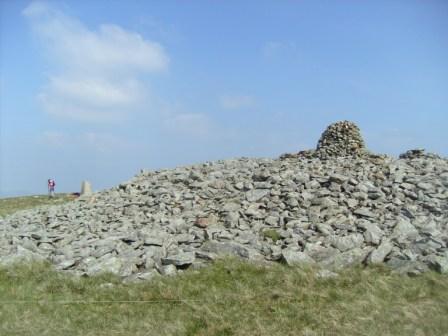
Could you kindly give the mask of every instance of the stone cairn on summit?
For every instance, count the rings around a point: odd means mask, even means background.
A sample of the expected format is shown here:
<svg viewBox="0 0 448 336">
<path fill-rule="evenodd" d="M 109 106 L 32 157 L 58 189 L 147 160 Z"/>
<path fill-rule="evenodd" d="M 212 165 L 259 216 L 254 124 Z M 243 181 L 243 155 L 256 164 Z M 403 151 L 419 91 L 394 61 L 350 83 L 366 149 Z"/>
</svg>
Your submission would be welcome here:
<svg viewBox="0 0 448 336">
<path fill-rule="evenodd" d="M 317 151 L 321 157 L 333 157 L 358 156 L 365 153 L 365 144 L 360 132 L 360 130 L 357 125 L 349 121 L 341 121 L 332 124 L 325 130 L 318 142 L 317 147 Z"/>
<path fill-rule="evenodd" d="M 328 126 L 319 139 L 316 150 L 306 150 L 295 153 L 287 153 L 280 156 L 280 159 L 283 159 L 295 157 L 315 158 L 326 159 L 333 157 L 357 157 L 369 154 L 367 150 L 359 128 L 355 123 L 348 121 L 339 121 Z"/>
<path fill-rule="evenodd" d="M 289 265 L 311 264 L 321 269 L 320 276 L 332 276 L 341 268 L 358 264 L 385 264 L 396 272 L 415 275 L 430 269 L 448 274 L 448 160 L 434 154 L 425 154 L 422 149 L 411 150 L 396 158 L 368 153 L 356 124 L 342 121 L 329 126 L 320 139 L 316 149 L 285 155 L 277 159 L 244 158 L 218 161 L 156 171 L 143 171 L 130 180 L 110 189 L 84 196 L 66 204 L 21 211 L 0 220 L 0 264 L 8 264 L 23 260 L 48 260 L 59 270 L 80 276 L 90 276 L 103 272 L 112 272 L 127 281 L 144 281 L 162 275 L 174 275 L 188 268 L 200 268 L 220 257 L 230 255 L 258 262 L 282 262 Z"/>
</svg>

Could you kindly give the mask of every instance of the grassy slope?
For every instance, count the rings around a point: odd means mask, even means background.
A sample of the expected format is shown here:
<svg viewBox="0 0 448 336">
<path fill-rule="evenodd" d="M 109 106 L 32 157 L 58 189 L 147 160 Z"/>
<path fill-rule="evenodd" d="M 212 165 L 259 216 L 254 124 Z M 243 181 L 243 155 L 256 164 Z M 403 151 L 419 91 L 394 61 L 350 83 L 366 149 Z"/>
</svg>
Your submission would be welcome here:
<svg viewBox="0 0 448 336">
<path fill-rule="evenodd" d="M 0 335 L 254 335 L 448 335 L 448 276 L 432 273 L 413 278 L 392 274 L 384 268 L 355 268 L 344 271 L 336 279 L 317 279 L 313 269 L 302 269 L 287 267 L 283 265 L 262 266 L 250 264 L 234 259 L 226 259 L 204 269 L 187 271 L 181 276 L 170 278 L 161 278 L 142 284 L 122 284 L 117 278 L 107 275 L 94 278 L 71 278 L 64 274 L 55 272 L 48 265 L 36 264 L 0 268 Z"/>
<path fill-rule="evenodd" d="M 31 208 L 39 206 L 49 205 L 53 205 L 62 204 L 69 201 L 74 198 L 69 194 L 56 194 L 55 198 L 50 198 L 46 195 L 40 195 L 20 197 L 4 198 L 0 198 L 0 216 L 5 216 L 13 213 L 17 211 Z"/>
</svg>

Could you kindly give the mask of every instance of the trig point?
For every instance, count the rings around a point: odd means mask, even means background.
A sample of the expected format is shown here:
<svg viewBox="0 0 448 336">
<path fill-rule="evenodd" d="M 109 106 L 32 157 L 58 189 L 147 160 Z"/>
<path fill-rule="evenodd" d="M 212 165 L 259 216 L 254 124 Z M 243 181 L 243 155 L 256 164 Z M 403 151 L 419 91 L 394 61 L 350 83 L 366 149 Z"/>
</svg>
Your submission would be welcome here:
<svg viewBox="0 0 448 336">
<path fill-rule="evenodd" d="M 86 181 L 83 181 L 81 186 L 81 190 L 80 195 L 83 196 L 87 196 L 92 195 L 92 190 L 90 182 Z"/>
</svg>

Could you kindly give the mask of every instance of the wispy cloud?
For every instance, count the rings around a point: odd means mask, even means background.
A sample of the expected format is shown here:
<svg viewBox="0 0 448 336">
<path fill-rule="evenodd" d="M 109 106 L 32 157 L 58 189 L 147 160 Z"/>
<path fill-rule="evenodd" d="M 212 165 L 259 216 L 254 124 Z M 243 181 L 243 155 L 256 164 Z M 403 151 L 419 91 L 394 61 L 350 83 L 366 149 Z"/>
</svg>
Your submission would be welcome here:
<svg viewBox="0 0 448 336">
<path fill-rule="evenodd" d="M 255 98 L 249 95 L 224 95 L 220 97 L 220 105 L 225 109 L 233 110 L 242 109 L 253 107 L 255 106 Z"/>
<path fill-rule="evenodd" d="M 50 77 L 48 83 L 37 97 L 47 113 L 54 116 L 76 120 L 87 121 L 118 121 L 124 119 L 126 115 L 136 110 L 149 95 L 146 88 L 137 80 L 130 78 L 126 80 L 118 81 L 109 80 L 105 78 L 92 78 L 63 75 L 59 76 Z"/>
<path fill-rule="evenodd" d="M 143 104 L 144 99 L 149 93 L 141 78 L 142 74 L 148 74 L 168 69 L 169 59 L 161 44 L 143 38 L 140 34 L 127 30 L 117 25 L 109 24 L 100 25 L 96 30 L 90 29 L 77 19 L 68 16 L 43 2 L 33 2 L 23 10 L 23 14 L 28 20 L 47 54 L 51 57 L 54 67 L 51 71 L 46 85 L 39 94 L 39 98 L 45 110 L 52 115 L 85 121 L 113 121 L 120 120 Z"/>
</svg>

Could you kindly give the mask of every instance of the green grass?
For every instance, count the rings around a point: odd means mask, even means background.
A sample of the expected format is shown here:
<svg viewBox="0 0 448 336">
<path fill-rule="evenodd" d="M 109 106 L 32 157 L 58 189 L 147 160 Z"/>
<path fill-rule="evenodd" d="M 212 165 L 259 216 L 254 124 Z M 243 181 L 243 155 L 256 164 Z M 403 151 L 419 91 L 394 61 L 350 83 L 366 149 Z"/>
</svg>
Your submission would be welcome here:
<svg viewBox="0 0 448 336">
<path fill-rule="evenodd" d="M 109 274 L 94 278 L 72 278 L 64 274 L 55 272 L 47 264 L 21 265 L 0 269 L 0 335 L 245 335 L 448 335 L 448 277 L 431 272 L 414 278 L 393 274 L 384 268 L 357 268 L 346 270 L 335 279 L 320 279 L 315 276 L 315 270 L 294 268 L 278 264 L 267 267 L 248 263 L 234 259 L 226 259 L 200 270 L 190 271 L 173 278 L 161 277 L 143 284 L 124 284 Z"/>
<path fill-rule="evenodd" d="M 161 277 L 141 284 L 124 284 L 117 277 L 106 275 L 90 278 L 77 278 L 55 271 L 47 264 L 22 264 L 0 268 L 0 335 L 127 335 L 131 336 L 148 335 L 314 335 L 448 335 L 448 276 L 430 272 L 418 277 L 410 277 L 394 274 L 384 267 L 355 268 L 344 270 L 337 278 L 321 279 L 315 276 L 316 270 L 311 268 L 301 269 L 279 264 L 268 266 L 251 264 L 235 259 L 223 259 L 205 268 L 198 270 L 188 270 L 178 277 Z M 66 195 L 51 201 L 45 196 L 11 199 L 0 199 L 0 215 L 37 205 L 53 204 L 70 200 Z"/>
<path fill-rule="evenodd" d="M 272 239 L 273 243 L 282 238 L 281 237 L 277 230 L 271 229 L 267 229 L 269 230 L 264 230 L 262 233 L 265 238 L 269 238 Z"/>
<path fill-rule="evenodd" d="M 48 195 L 41 195 L 20 197 L 4 198 L 0 198 L 0 218 L 13 213 L 19 210 L 30 209 L 38 206 L 62 204 L 74 199 L 70 194 L 56 194 L 54 198 L 49 198 Z"/>
</svg>

